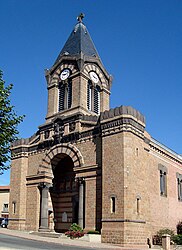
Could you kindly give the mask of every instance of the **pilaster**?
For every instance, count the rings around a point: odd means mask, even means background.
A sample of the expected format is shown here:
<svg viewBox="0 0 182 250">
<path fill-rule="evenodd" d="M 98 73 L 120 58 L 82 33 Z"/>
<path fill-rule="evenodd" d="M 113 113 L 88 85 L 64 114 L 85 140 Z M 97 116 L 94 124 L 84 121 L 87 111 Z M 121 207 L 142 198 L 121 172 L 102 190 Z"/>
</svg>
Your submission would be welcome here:
<svg viewBox="0 0 182 250">
<path fill-rule="evenodd" d="M 9 228 L 12 229 L 24 230 L 25 229 L 26 219 L 26 196 L 27 192 L 26 185 L 26 179 L 28 164 L 28 156 L 26 152 L 25 152 L 23 153 L 22 153 L 16 158 L 12 160 L 11 169 L 11 173 L 10 188 L 11 192 L 10 193 L 9 212 L 9 216 L 11 219 L 9 223 Z"/>
</svg>

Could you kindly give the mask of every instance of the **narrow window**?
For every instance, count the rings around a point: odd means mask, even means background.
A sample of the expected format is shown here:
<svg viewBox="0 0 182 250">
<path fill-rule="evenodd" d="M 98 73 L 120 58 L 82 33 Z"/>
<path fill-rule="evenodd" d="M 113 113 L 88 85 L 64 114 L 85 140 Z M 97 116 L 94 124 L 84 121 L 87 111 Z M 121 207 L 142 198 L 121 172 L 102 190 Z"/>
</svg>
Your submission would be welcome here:
<svg viewBox="0 0 182 250">
<path fill-rule="evenodd" d="M 71 108 L 72 102 L 72 83 L 73 82 L 69 81 L 64 83 L 61 82 L 59 86 L 59 105 L 58 110 L 61 111 L 65 110 L 66 109 Z"/>
<path fill-rule="evenodd" d="M 181 200 L 181 182 L 179 178 L 177 179 L 178 185 L 178 200 Z"/>
<path fill-rule="evenodd" d="M 65 94 L 65 86 L 62 84 L 60 84 L 59 89 L 59 111 L 60 111 L 64 110 L 65 106 L 64 104 Z"/>
<path fill-rule="evenodd" d="M 13 214 L 17 213 L 16 212 L 16 202 L 14 202 L 12 203 L 13 207 Z"/>
<path fill-rule="evenodd" d="M 116 211 L 116 199 L 113 195 L 113 197 L 111 197 L 111 213 L 115 213 Z"/>
<path fill-rule="evenodd" d="M 160 194 L 163 196 L 167 196 L 167 192 L 166 179 L 166 172 L 163 172 L 161 169 L 160 172 Z"/>
<path fill-rule="evenodd" d="M 100 112 L 100 87 L 98 85 L 94 87 L 95 86 L 93 86 L 91 81 L 88 81 L 87 90 L 87 106 L 88 110 L 95 112 L 97 114 L 101 113 Z"/>
<path fill-rule="evenodd" d="M 92 90 L 90 81 L 89 80 L 87 87 L 87 106 L 88 110 L 90 110 L 91 112 L 92 107 L 92 103 L 91 105 L 92 101 Z"/>
<path fill-rule="evenodd" d="M 97 90 L 98 98 L 98 113 L 96 114 L 100 114 L 100 88 L 101 87 L 97 86 Z"/>
<path fill-rule="evenodd" d="M 141 213 L 140 212 L 140 198 L 137 198 L 137 214 Z"/>
<path fill-rule="evenodd" d="M 178 198 L 179 201 L 182 201 L 182 175 L 178 173 L 177 174 L 177 184 Z"/>
<path fill-rule="evenodd" d="M 180 200 L 182 200 L 182 180 L 180 180 Z"/>
<path fill-rule="evenodd" d="M 141 211 L 140 212 L 141 200 L 141 196 L 139 195 L 137 195 L 136 200 L 136 211 L 138 215 L 139 215 Z"/>
<path fill-rule="evenodd" d="M 168 172 L 167 167 L 163 166 L 162 164 L 158 164 L 159 175 L 160 181 L 160 195 L 163 196 L 167 196 L 167 174 Z"/>
<path fill-rule="evenodd" d="M 100 87 L 98 86 L 97 85 L 94 89 L 94 112 L 98 114 L 100 113 Z"/>
<path fill-rule="evenodd" d="M 136 156 L 140 155 L 139 154 L 139 150 L 140 149 L 136 148 Z"/>
<path fill-rule="evenodd" d="M 71 108 L 72 102 L 72 83 L 73 82 L 69 81 L 68 86 L 68 108 Z"/>
</svg>

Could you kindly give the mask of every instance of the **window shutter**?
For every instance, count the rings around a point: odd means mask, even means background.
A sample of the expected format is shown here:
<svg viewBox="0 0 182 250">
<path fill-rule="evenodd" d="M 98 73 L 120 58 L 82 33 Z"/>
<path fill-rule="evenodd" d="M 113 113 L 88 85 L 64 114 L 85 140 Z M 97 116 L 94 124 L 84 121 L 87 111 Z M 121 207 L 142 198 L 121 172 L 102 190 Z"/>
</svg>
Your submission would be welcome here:
<svg viewBox="0 0 182 250">
<path fill-rule="evenodd" d="M 91 110 L 91 106 L 92 92 L 91 85 L 88 81 L 87 90 L 87 106 L 88 110 Z"/>
<path fill-rule="evenodd" d="M 180 188 L 178 189 L 180 189 L 179 192 L 179 199 L 182 200 L 182 180 L 180 180 L 180 185 L 179 183 Z"/>
<path fill-rule="evenodd" d="M 64 106 L 65 92 L 65 87 L 62 83 L 59 87 L 59 111 L 60 111 L 64 110 Z"/>
<path fill-rule="evenodd" d="M 68 108 L 71 108 L 72 102 L 72 83 L 73 82 L 69 81 L 68 86 Z"/>
<path fill-rule="evenodd" d="M 94 89 L 94 112 L 98 114 L 100 113 L 100 90 L 99 86 L 96 86 Z"/>
<path fill-rule="evenodd" d="M 164 180 L 162 171 L 160 171 L 160 192 L 163 196 L 164 192 Z"/>
<path fill-rule="evenodd" d="M 166 187 L 167 183 L 166 180 L 167 182 L 166 178 L 167 178 L 165 171 L 163 174 L 163 195 L 165 195 L 166 197 L 167 193 L 167 185 Z"/>
</svg>

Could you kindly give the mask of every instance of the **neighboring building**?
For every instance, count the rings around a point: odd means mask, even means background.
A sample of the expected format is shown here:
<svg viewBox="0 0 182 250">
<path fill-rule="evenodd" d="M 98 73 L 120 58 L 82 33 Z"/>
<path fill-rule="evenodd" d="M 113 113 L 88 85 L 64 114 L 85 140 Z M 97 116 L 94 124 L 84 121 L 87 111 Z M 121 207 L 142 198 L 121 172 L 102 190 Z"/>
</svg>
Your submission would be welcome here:
<svg viewBox="0 0 182 250">
<path fill-rule="evenodd" d="M 8 218 L 9 216 L 9 199 L 10 187 L 8 186 L 0 186 L 0 213 L 1 213 L 0 217 L 3 218 Z"/>
<path fill-rule="evenodd" d="M 161 227 L 176 228 L 177 221 L 182 220 L 182 157 L 158 142 L 149 135 L 145 129 L 145 117 L 132 107 L 121 106 L 111 110 L 109 105 L 111 85 L 111 78 L 103 65 L 80 15 L 79 20 L 68 39 L 51 69 L 45 71 L 48 91 L 48 105 L 46 121 L 31 138 L 16 141 L 12 146 L 12 155 L 10 205 L 10 221 L 9 228 L 13 229 L 43 231 L 53 228 L 52 218 L 54 218 L 54 227 L 56 232 L 63 232 L 68 229 L 73 222 L 77 222 L 86 230 L 101 230 L 102 241 L 126 245 L 147 245 L 147 238 L 151 238 Z"/>
</svg>

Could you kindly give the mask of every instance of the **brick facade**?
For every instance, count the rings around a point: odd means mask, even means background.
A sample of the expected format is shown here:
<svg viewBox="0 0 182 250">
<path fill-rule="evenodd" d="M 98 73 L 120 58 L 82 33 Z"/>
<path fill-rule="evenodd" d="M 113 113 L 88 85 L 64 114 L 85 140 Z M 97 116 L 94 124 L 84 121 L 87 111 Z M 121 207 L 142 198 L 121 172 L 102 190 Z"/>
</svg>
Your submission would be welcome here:
<svg viewBox="0 0 182 250">
<path fill-rule="evenodd" d="M 76 222 L 83 226 L 85 230 L 100 230 L 102 235 L 102 242 L 110 242 L 116 244 L 145 246 L 148 238 L 155 234 L 157 230 L 166 227 L 174 229 L 181 217 L 182 202 L 178 199 L 177 174 L 182 174 L 182 157 L 159 143 L 150 136 L 145 129 L 145 117 L 132 107 L 121 106 L 114 109 L 109 109 L 111 78 L 104 68 L 98 55 L 90 56 L 90 49 L 82 45 L 83 51 L 74 55 L 74 48 L 70 47 L 70 53 L 61 52 L 55 64 L 51 69 L 46 71 L 48 94 L 48 109 L 45 124 L 41 125 L 36 133 L 31 138 L 18 140 L 12 146 L 12 158 L 10 204 L 10 228 L 22 230 L 42 230 L 54 228 L 57 232 L 63 232 L 68 229 L 72 222 Z M 72 83 L 72 101 L 71 108 L 58 112 L 58 106 L 60 101 L 59 84 L 66 84 L 69 79 Z M 99 105 L 100 114 L 88 109 L 88 82 L 92 84 L 92 90 L 98 85 L 100 89 L 98 103 L 95 103 L 98 93 L 94 91 L 93 105 Z M 161 186 L 160 165 L 165 169 L 165 181 L 166 195 L 161 195 L 160 190 Z M 61 80 L 61 75 L 64 69 L 69 69 L 70 74 L 68 80 Z M 77 37 L 77 30 L 87 29 L 82 23 L 78 23 L 75 27 L 74 31 Z M 90 72 L 95 72 L 99 80 L 98 84 L 91 77 Z M 69 38 L 66 44 L 70 43 Z M 84 31 L 84 36 L 88 35 Z"/>
<path fill-rule="evenodd" d="M 8 186 L 0 186 L 0 217 L 3 218 L 8 218 L 9 216 L 9 199 L 10 187 Z"/>
</svg>

